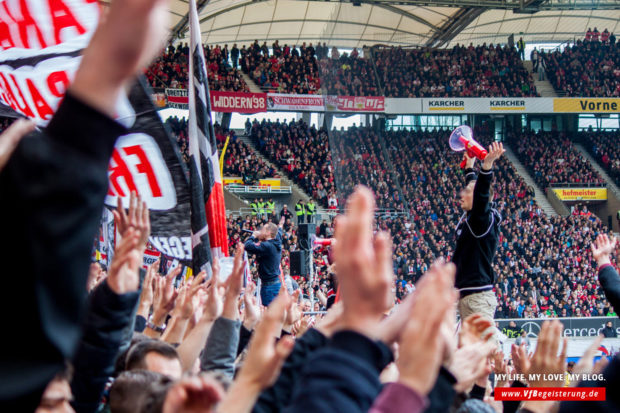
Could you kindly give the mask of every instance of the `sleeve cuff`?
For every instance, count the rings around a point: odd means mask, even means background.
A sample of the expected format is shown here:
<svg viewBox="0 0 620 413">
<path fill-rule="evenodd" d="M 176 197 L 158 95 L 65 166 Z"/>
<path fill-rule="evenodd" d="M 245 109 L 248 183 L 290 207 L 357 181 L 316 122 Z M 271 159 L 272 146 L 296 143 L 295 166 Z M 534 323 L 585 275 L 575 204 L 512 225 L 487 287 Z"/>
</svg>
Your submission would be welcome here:
<svg viewBox="0 0 620 413">
<path fill-rule="evenodd" d="M 376 342 L 361 334 L 351 331 L 341 331 L 333 335 L 330 346 L 353 354 L 365 360 L 374 366 L 379 373 L 393 360 L 393 355 L 389 348 L 384 344 L 380 342 Z"/>
</svg>

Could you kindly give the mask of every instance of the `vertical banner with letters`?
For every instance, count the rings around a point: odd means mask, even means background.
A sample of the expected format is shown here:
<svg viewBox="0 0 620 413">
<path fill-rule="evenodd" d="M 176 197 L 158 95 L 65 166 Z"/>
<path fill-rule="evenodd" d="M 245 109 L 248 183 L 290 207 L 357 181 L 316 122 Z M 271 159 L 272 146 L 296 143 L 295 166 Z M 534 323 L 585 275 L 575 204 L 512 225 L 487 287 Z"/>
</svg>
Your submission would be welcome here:
<svg viewBox="0 0 620 413">
<path fill-rule="evenodd" d="M 137 116 L 128 134 L 120 137 L 117 142 L 108 168 L 109 182 L 108 194 L 105 201 L 107 206 L 116 207 L 118 195 L 123 199 L 124 206 L 128 208 L 129 194 L 133 191 L 139 193 L 150 209 L 151 225 L 151 236 L 149 241 L 153 248 L 170 258 L 178 260 L 189 266 L 192 257 L 189 215 L 189 184 L 185 168 L 180 156 L 177 145 L 171 138 L 161 121 L 142 83 L 138 81 L 131 90 L 129 100 Z"/>
</svg>

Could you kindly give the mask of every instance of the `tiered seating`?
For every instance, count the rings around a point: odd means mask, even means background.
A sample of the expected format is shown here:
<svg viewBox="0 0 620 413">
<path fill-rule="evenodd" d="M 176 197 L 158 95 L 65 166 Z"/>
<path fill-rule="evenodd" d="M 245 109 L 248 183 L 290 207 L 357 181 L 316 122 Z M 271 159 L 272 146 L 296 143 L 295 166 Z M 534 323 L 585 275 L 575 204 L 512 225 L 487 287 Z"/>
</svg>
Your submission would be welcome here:
<svg viewBox="0 0 620 413">
<path fill-rule="evenodd" d="M 359 56 L 356 49 L 349 56 L 344 52 L 341 56 L 334 47 L 331 58 L 324 58 L 319 61 L 320 75 L 323 85 L 322 89 L 325 94 L 333 95 L 352 96 L 377 96 L 381 94 L 377 84 L 375 73 L 369 58 Z"/>
<path fill-rule="evenodd" d="M 456 45 L 453 49 L 414 49 L 390 48 L 376 49 L 374 55 L 379 78 L 384 88 L 384 94 L 388 97 L 481 97 L 508 96 L 512 97 L 537 96 L 532 77 L 523 66 L 515 48 L 486 45 L 474 47 L 471 43 L 469 47 Z"/>
<path fill-rule="evenodd" d="M 297 122 L 283 123 L 275 123 L 263 121 L 262 123 L 254 122 L 251 129 L 251 135 L 261 152 L 276 165 L 285 171 L 290 178 L 326 208 L 330 197 L 335 198 L 336 193 L 328 135 L 324 129 L 317 130 L 313 127 L 309 127 L 301 120 Z"/>
<path fill-rule="evenodd" d="M 176 47 L 170 45 L 165 53 L 153 62 L 146 72 L 146 76 L 151 86 L 155 88 L 174 88 L 187 89 L 189 67 L 188 58 L 189 48 L 180 44 Z M 227 46 L 223 48 L 210 46 L 204 48 L 210 90 L 217 91 L 250 92 L 249 87 L 242 77 L 240 72 L 229 64 L 229 52 Z"/>
<path fill-rule="evenodd" d="M 603 43 L 596 41 L 583 41 L 579 40 L 573 46 L 567 47 L 561 52 L 557 51 L 543 55 L 547 66 L 547 72 L 550 82 L 556 90 L 564 92 L 567 96 L 588 97 L 620 97 L 620 68 L 618 64 L 620 57 L 620 43 Z"/>
<path fill-rule="evenodd" d="M 273 53 L 270 57 L 266 43 L 261 48 L 256 40 L 248 49 L 242 49 L 241 66 L 244 71 L 249 74 L 253 81 L 259 86 L 266 90 L 280 93 L 299 94 L 315 94 L 321 85 L 318 73 L 318 66 L 313 45 L 306 46 L 305 42 L 297 49 L 295 45 L 291 48 L 286 44 L 280 48 L 278 41 L 272 45 Z"/>
<path fill-rule="evenodd" d="M 582 184 L 604 184 L 604 180 L 599 175 L 573 145 L 566 133 L 550 132 L 523 132 L 512 138 L 513 143 L 517 150 L 518 157 L 529 169 L 538 185 L 545 189 L 550 185 L 555 184 L 575 183 Z"/>
<path fill-rule="evenodd" d="M 500 245 L 494 266 L 498 278 L 495 288 L 500 306 L 497 317 L 528 317 L 552 315 L 584 316 L 609 311 L 608 305 L 597 286 L 596 269 L 592 267 L 587 248 L 598 232 L 604 230 L 602 223 L 593 216 L 547 217 L 533 200 L 532 192 L 506 159 L 497 162 L 494 187 L 496 204 L 503 216 Z M 461 214 L 457 204 L 458 191 L 463 187 L 463 179 L 459 164 L 461 158 L 449 150 L 446 138 L 448 131 L 414 133 L 402 131 L 386 133 L 393 163 L 403 185 L 403 190 L 411 208 L 411 220 L 401 219 L 380 222 L 382 226 L 390 229 L 393 235 L 397 273 L 401 280 L 401 293 L 405 292 L 404 284 L 409 278 L 417 279 L 426 269 L 434 257 L 450 257 L 454 241 L 454 228 Z M 484 131 L 476 131 L 476 136 L 487 142 Z M 525 306 L 520 307 L 522 299 Z"/>
<path fill-rule="evenodd" d="M 582 132 L 578 134 L 578 138 L 607 172 L 612 177 L 617 185 L 620 185 L 620 132 L 616 130 L 607 132 Z"/>
</svg>

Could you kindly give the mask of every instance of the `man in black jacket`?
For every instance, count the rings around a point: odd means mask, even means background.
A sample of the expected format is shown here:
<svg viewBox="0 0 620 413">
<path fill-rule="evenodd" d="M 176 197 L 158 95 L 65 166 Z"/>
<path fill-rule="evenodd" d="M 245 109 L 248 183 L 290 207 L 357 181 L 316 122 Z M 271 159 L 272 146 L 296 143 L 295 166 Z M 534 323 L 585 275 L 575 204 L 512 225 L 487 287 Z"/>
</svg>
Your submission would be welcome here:
<svg viewBox="0 0 620 413">
<path fill-rule="evenodd" d="M 495 277 L 492 266 L 498 243 L 502 218 L 499 212 L 493 207 L 491 185 L 493 174 L 493 164 L 505 151 L 501 143 L 493 142 L 477 177 L 474 170 L 475 158 L 471 158 L 465 153 L 466 163 L 465 175 L 467 184 L 460 194 L 460 204 L 464 212 L 456 228 L 456 245 L 452 260 L 457 267 L 456 280 L 456 286 L 460 293 L 460 299 L 458 305 L 458 310 L 462 321 L 474 313 L 480 313 L 488 319 L 493 320 L 497 303 L 496 296 L 492 289 L 495 282 Z"/>
<path fill-rule="evenodd" d="M 262 305 L 267 306 L 273 301 L 278 294 L 281 286 L 280 273 L 280 264 L 282 252 L 282 234 L 280 229 L 285 222 L 282 218 L 278 227 L 272 223 L 265 224 L 259 231 L 255 231 L 249 239 L 245 243 L 245 251 L 256 256 L 258 267 L 258 274 L 261 281 L 260 295 Z"/>
</svg>

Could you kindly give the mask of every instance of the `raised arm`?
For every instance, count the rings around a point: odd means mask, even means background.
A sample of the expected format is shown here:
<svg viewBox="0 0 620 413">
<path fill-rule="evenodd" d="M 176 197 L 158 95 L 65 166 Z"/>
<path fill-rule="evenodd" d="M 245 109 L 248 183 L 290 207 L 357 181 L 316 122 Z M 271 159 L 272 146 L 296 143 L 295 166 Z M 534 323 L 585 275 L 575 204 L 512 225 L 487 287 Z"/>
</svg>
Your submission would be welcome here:
<svg viewBox="0 0 620 413">
<path fill-rule="evenodd" d="M 494 142 L 490 145 L 488 154 L 483 162 L 476 181 L 474 189 L 472 210 L 468 221 L 472 227 L 476 235 L 480 235 L 480 231 L 485 232 L 490 224 L 490 201 L 492 201 L 490 194 L 490 189 L 493 178 L 493 165 L 496 160 L 500 158 L 505 151 L 502 143 Z"/>
<path fill-rule="evenodd" d="M 617 243 L 616 237 L 609 238 L 606 234 L 600 234 L 592 245 L 592 252 L 597 264 L 599 276 L 599 281 L 607 299 L 617 312 L 620 307 L 620 277 L 617 271 L 613 266 L 611 262 L 611 255 L 614 251 Z"/>
</svg>

